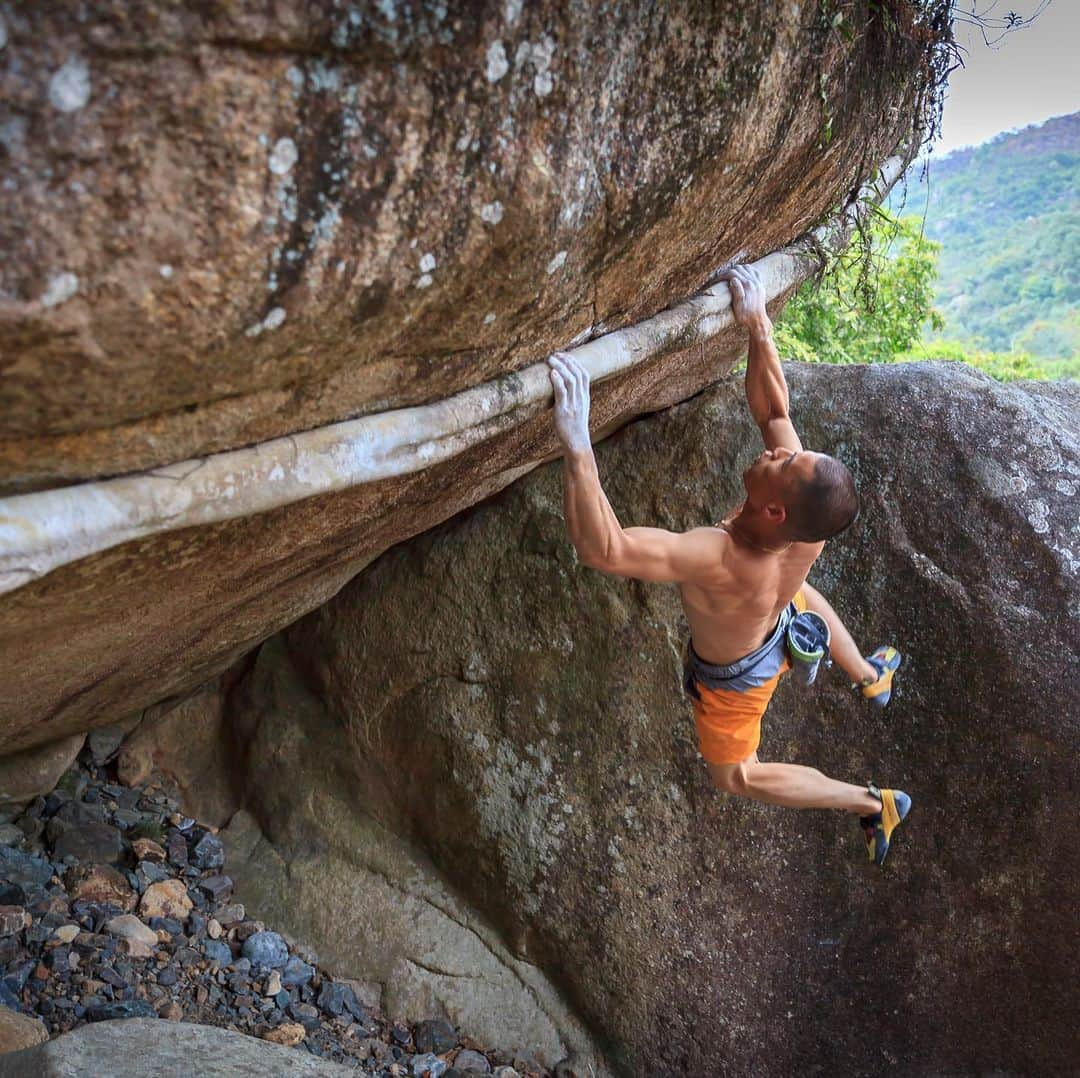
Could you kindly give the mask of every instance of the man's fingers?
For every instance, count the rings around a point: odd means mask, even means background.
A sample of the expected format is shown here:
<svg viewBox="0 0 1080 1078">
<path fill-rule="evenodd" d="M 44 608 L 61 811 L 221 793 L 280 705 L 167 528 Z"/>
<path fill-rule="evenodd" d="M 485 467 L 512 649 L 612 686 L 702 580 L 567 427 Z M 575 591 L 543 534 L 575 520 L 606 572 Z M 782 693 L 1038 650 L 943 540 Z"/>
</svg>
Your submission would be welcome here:
<svg viewBox="0 0 1080 1078">
<path fill-rule="evenodd" d="M 556 404 L 560 406 L 565 405 L 567 392 L 565 383 L 560 373 L 556 370 L 552 369 L 550 373 L 551 382 L 553 387 Z"/>
</svg>

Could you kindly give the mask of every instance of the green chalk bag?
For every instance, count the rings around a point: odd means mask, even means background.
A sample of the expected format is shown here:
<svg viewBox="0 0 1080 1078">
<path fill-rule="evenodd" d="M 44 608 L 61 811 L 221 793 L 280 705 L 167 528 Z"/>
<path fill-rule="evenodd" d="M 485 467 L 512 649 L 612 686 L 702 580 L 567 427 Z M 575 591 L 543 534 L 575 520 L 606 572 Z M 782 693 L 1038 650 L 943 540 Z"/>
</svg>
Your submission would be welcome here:
<svg viewBox="0 0 1080 1078">
<path fill-rule="evenodd" d="M 792 672 L 800 683 L 809 686 L 815 682 L 822 661 L 830 666 L 829 650 L 831 635 L 825 619 L 815 612 L 807 610 L 799 613 L 789 623 L 786 636 L 787 650 L 792 663 Z"/>
</svg>

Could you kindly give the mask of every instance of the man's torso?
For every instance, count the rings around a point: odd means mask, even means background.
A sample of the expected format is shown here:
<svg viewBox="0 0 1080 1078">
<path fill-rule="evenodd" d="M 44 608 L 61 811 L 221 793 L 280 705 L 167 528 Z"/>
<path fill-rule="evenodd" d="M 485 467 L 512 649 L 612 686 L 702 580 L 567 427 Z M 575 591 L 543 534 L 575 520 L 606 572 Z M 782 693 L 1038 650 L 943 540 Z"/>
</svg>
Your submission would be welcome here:
<svg viewBox="0 0 1080 1078">
<path fill-rule="evenodd" d="M 716 533 L 719 571 L 710 583 L 682 583 L 680 589 L 696 653 L 707 662 L 719 665 L 732 664 L 761 646 L 775 627 L 780 614 L 803 584 L 810 568 L 823 549 L 824 543 L 805 544 L 797 542 L 782 552 L 772 553 L 747 548 L 718 527 Z"/>
</svg>

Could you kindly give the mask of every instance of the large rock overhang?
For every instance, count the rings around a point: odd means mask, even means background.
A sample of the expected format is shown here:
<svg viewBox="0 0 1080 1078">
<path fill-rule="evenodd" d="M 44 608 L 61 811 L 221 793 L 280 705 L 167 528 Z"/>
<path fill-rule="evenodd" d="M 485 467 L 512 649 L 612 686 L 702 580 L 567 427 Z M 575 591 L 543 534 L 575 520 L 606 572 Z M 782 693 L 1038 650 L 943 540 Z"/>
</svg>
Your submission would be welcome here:
<svg viewBox="0 0 1080 1078">
<path fill-rule="evenodd" d="M 245 12 L 199 23 L 180 6 L 145 21 L 24 11 L 7 18 L 0 70 L 12 116 L 3 131 L 12 174 L 0 227 L 9 255 L 0 269 L 5 378 L 0 385 L 0 491 L 15 495 L 142 469 L 157 469 L 345 420 L 441 399 L 533 366 L 550 349 L 635 326 L 707 283 L 719 265 L 780 249 L 837 206 L 898 144 L 910 145 L 926 100 L 928 51 L 872 15 L 850 36 L 823 25 L 812 5 L 782 4 L 704 16 L 623 9 L 615 24 L 598 13 L 532 5 L 469 5 L 445 15 L 399 6 L 397 19 L 317 13 L 308 25 L 272 26 Z M 0 693 L 4 752 L 51 739 L 192 688 L 269 634 L 321 603 L 380 551 L 481 498 L 553 453 L 548 420 L 533 402 L 505 429 L 432 466 L 241 517 L 147 535 L 59 567 L 3 597 L 0 646 L 11 674 Z M 601 432 L 696 392 L 739 359 L 739 337 L 718 323 L 601 386 L 595 413 Z M 186 84 L 194 64 L 206 79 Z"/>
</svg>

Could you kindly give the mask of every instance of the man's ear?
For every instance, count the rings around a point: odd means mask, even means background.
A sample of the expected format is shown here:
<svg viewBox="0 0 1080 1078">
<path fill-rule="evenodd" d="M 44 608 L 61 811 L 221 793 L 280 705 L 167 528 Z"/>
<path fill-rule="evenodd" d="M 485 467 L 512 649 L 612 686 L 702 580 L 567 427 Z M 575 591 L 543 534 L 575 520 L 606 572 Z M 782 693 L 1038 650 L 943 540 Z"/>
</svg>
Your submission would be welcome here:
<svg viewBox="0 0 1080 1078">
<path fill-rule="evenodd" d="M 777 526 L 783 524 L 786 519 L 786 509 L 782 504 L 776 503 L 767 503 L 765 507 L 766 516 L 770 523 Z"/>
</svg>

